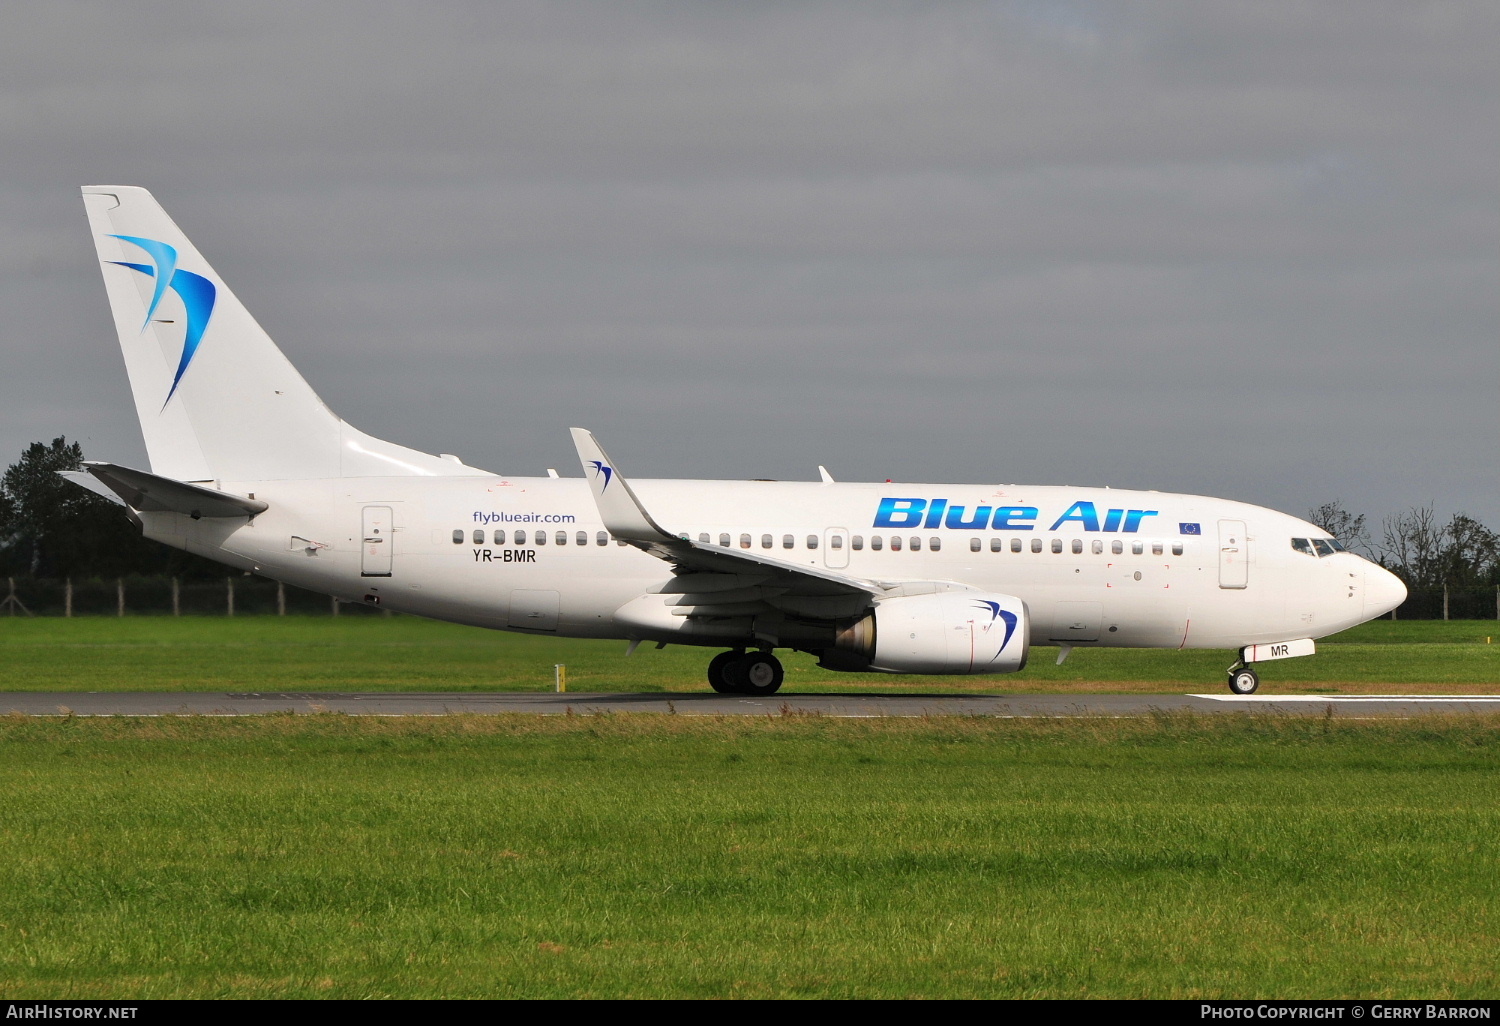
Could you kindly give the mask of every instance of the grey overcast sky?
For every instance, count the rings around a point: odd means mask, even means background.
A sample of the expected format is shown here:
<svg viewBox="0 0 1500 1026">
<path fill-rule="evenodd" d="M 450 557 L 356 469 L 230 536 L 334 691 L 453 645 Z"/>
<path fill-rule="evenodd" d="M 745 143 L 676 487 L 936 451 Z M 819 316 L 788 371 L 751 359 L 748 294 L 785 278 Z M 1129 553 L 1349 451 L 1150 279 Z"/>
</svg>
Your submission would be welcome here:
<svg viewBox="0 0 1500 1026">
<path fill-rule="evenodd" d="M 886 3 L 51 3 L 0 7 L 0 466 L 31 440 L 76 436 L 89 456 L 144 466 L 144 455 L 77 189 L 87 183 L 149 187 L 336 412 L 368 432 L 504 473 L 578 472 L 565 428 L 590 426 L 633 476 L 814 478 L 820 462 L 841 479 L 1101 484 L 1225 495 L 1300 513 L 1334 496 L 1375 518 L 1428 500 L 1500 526 L 1500 60 L 1500 5 L 1491 0 Z"/>
</svg>

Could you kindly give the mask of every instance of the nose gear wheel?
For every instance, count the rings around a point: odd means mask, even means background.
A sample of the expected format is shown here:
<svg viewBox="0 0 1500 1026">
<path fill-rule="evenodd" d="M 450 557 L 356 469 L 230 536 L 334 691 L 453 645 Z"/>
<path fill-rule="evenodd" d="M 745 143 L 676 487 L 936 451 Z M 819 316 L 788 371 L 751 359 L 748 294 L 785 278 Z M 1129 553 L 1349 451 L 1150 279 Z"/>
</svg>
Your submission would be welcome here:
<svg viewBox="0 0 1500 1026">
<path fill-rule="evenodd" d="M 1247 666 L 1242 666 L 1237 668 L 1231 668 L 1228 675 L 1228 686 L 1230 691 L 1237 695 L 1249 695 L 1254 693 L 1258 688 L 1260 681 L 1258 676 L 1254 670 Z"/>
</svg>

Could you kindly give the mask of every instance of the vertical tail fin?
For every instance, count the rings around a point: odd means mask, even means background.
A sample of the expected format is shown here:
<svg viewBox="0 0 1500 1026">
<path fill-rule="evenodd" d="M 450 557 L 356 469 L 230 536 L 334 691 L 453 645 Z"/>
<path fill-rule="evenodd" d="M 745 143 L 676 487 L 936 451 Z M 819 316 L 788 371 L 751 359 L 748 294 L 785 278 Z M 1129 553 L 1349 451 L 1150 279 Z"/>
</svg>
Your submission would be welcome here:
<svg viewBox="0 0 1500 1026">
<path fill-rule="evenodd" d="M 369 437 L 351 427 L 331 412 L 146 189 L 124 186 L 89 186 L 82 191 L 153 472 L 182 481 L 257 480 L 416 475 L 446 476 L 484 473 L 457 463 Z"/>
</svg>

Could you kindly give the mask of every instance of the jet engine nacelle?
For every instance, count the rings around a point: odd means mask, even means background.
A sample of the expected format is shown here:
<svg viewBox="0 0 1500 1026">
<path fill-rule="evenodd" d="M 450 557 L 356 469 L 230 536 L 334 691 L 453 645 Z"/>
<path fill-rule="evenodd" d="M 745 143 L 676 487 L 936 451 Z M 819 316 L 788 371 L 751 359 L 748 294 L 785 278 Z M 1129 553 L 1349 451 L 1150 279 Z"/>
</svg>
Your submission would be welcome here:
<svg viewBox="0 0 1500 1026">
<path fill-rule="evenodd" d="M 839 633 L 835 658 L 823 660 L 830 668 L 855 669 L 849 658 L 864 658 L 865 669 L 897 673 L 942 674 L 981 674 L 1017 672 L 1025 667 L 1029 653 L 1029 618 L 1025 604 L 1015 596 L 977 592 L 949 592 L 937 594 L 891 598 L 877 602 L 874 612 Z"/>
</svg>

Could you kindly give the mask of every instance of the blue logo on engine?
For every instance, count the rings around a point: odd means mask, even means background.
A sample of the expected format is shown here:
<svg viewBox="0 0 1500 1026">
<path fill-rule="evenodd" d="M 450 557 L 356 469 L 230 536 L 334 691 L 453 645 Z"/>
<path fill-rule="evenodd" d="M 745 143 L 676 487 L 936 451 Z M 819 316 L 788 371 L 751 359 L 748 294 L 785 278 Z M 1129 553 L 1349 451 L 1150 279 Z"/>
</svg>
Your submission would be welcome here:
<svg viewBox="0 0 1500 1026">
<path fill-rule="evenodd" d="M 1000 603 L 992 600 L 978 600 L 975 608 L 991 612 L 991 622 L 998 618 L 1005 623 L 1005 635 L 996 653 L 1003 652 L 1010 640 L 1016 628 L 1018 621 L 1016 614 L 1003 608 Z"/>
<path fill-rule="evenodd" d="M 169 392 L 163 404 L 163 409 L 171 399 L 198 349 L 216 302 L 216 286 L 204 276 L 176 267 L 178 253 L 175 248 L 157 240 L 115 234 L 113 237 L 141 248 L 153 261 L 152 265 L 123 261 L 110 262 L 127 267 L 153 278 L 155 282 L 142 331 L 148 328 L 167 289 L 171 289 L 182 301 L 186 317 L 183 347 Z"/>
</svg>

